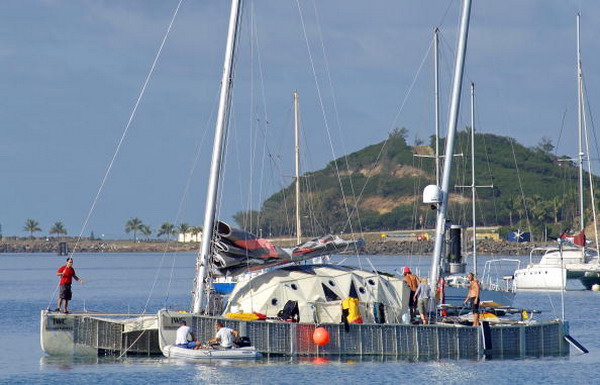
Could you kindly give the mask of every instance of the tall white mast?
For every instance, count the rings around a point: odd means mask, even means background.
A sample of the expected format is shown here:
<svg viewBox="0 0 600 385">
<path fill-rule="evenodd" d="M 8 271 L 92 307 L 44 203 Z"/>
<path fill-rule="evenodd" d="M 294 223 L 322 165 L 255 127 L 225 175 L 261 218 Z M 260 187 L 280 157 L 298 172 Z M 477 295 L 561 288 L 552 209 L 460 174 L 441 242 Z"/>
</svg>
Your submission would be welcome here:
<svg viewBox="0 0 600 385">
<path fill-rule="evenodd" d="M 464 0 L 462 10 L 458 44 L 453 81 L 453 87 L 446 142 L 445 159 L 442 178 L 442 183 L 440 187 L 441 199 L 437 212 L 436 229 L 436 234 L 432 265 L 432 269 L 430 275 L 430 285 L 434 288 L 436 288 L 439 275 L 441 255 L 443 246 L 446 224 L 446 218 L 450 181 L 450 177 L 454 147 L 454 143 L 459 111 L 464 67 L 464 61 L 466 53 L 469 24 L 471 5 L 471 0 Z"/>
<path fill-rule="evenodd" d="M 584 215 L 583 176 L 583 158 L 584 160 L 583 144 L 583 79 L 580 48 L 580 15 L 578 12 L 577 17 L 577 69 L 578 91 L 578 155 L 577 159 L 579 170 L 579 201 L 580 223 L 580 230 L 584 230 L 585 226 Z"/>
<path fill-rule="evenodd" d="M 434 94 L 435 116 L 435 158 L 436 180 L 436 185 L 440 187 L 440 164 L 439 145 L 440 123 L 439 89 L 439 50 L 438 46 L 439 42 L 439 29 L 436 27 L 434 30 Z"/>
<path fill-rule="evenodd" d="M 302 233 L 301 224 L 300 201 L 300 164 L 299 153 L 300 149 L 299 126 L 299 95 L 297 91 L 293 92 L 294 102 L 294 121 L 295 143 L 295 174 L 296 208 L 296 241 L 298 245 L 301 243 Z"/>
<path fill-rule="evenodd" d="M 231 97 L 230 93 L 233 81 L 233 66 L 237 32 L 240 15 L 240 0 L 232 0 L 227 39 L 219 102 L 210 172 L 210 177 L 207 192 L 201 249 L 197 261 L 196 281 L 193 302 L 193 313 L 199 313 L 205 311 L 208 301 L 208 293 L 212 282 L 210 276 L 207 272 L 215 223 L 216 207 L 222 164 L 222 154 L 227 133 Z"/>
<path fill-rule="evenodd" d="M 474 83 L 471 83 L 471 172 L 472 176 L 471 180 L 472 210 L 472 228 L 473 236 L 472 243 L 473 247 L 472 251 L 473 255 L 473 270 L 474 274 L 477 274 L 477 260 L 476 237 L 476 207 L 475 203 L 476 195 L 475 172 L 475 121 L 474 117 L 475 101 L 475 88 Z"/>
</svg>

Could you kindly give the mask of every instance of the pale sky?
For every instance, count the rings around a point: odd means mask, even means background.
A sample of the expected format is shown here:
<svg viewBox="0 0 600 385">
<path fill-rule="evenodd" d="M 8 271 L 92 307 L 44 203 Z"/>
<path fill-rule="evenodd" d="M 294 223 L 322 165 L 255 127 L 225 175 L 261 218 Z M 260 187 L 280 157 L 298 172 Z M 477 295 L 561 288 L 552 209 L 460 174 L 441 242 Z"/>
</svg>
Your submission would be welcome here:
<svg viewBox="0 0 600 385">
<path fill-rule="evenodd" d="M 384 140 L 393 127 L 408 127 L 410 144 L 417 138 L 427 141 L 433 130 L 432 60 L 429 51 L 434 26 L 442 29 L 442 130 L 444 134 L 460 1 L 377 0 L 373 1 L 262 0 L 245 2 L 244 24 L 238 56 L 221 219 L 229 220 L 233 213 L 254 206 L 290 181 L 293 173 L 291 109 L 292 91 L 300 91 L 305 171 L 318 170 L 334 158 Z M 0 152 L 0 220 L 3 235 L 26 236 L 23 227 L 27 218 L 38 220 L 45 236 L 53 223 L 61 220 L 71 235 L 79 234 L 170 20 L 179 0 L 4 0 L 0 2 Z M 156 230 L 165 221 L 201 225 L 214 124 L 214 110 L 220 79 L 230 2 L 222 0 L 184 0 L 143 100 L 83 235 L 124 237 L 124 222 L 135 216 Z M 600 90 L 600 3 L 596 1 L 560 1 L 474 0 L 466 64 L 466 81 L 477 84 L 477 131 L 514 137 L 526 146 L 535 146 L 544 135 L 559 144 L 558 154 L 575 155 L 576 99 L 575 18 L 578 11 L 582 13 L 582 57 L 592 118 Z M 469 106 L 463 98 L 460 128 L 468 124 Z M 199 167 L 189 174 L 200 143 Z M 190 187 L 186 200 L 181 200 L 188 182 Z M 564 129 L 561 137 L 561 123 L 566 110 Z M 308 37 L 309 53 L 302 25 Z"/>
</svg>

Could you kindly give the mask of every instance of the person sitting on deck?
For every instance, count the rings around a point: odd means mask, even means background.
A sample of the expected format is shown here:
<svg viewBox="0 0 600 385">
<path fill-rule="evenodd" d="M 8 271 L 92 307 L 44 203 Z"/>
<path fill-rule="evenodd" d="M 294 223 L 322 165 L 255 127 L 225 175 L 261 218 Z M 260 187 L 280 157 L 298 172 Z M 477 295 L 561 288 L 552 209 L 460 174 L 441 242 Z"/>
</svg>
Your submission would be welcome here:
<svg viewBox="0 0 600 385">
<path fill-rule="evenodd" d="M 234 339 L 239 338 L 239 332 L 230 328 L 224 326 L 221 321 L 216 321 L 215 328 L 217 332 L 214 338 L 208 341 L 207 340 L 207 344 L 213 347 L 228 349 L 232 348 L 234 345 Z"/>
<path fill-rule="evenodd" d="M 191 327 L 187 326 L 186 320 L 180 320 L 180 326 L 177 331 L 176 342 L 176 346 L 181 348 L 192 349 L 199 349 L 201 345 L 195 338 L 194 334 L 191 330 Z"/>
</svg>

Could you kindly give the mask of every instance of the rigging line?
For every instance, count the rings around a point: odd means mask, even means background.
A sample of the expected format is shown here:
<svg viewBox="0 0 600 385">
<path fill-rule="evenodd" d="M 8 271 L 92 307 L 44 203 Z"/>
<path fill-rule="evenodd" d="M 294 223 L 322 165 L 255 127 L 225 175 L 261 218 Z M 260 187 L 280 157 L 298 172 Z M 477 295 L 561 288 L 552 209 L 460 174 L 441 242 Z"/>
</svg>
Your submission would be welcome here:
<svg viewBox="0 0 600 385">
<path fill-rule="evenodd" d="M 596 132 L 595 127 L 592 111 L 589 99 L 589 95 L 587 91 L 587 87 L 586 80 L 587 79 L 583 78 L 584 98 L 586 106 L 587 104 L 588 110 L 588 114 L 590 119 L 590 123 L 592 127 L 592 133 L 594 136 L 594 142 L 596 150 L 596 155 L 600 154 L 600 151 L 598 147 L 598 140 Z M 591 163 L 591 159 L 587 159 L 590 161 L 590 165 Z"/>
<path fill-rule="evenodd" d="M 348 173 L 348 179 L 350 186 L 352 196 L 354 199 L 354 205 L 355 207 L 359 204 L 356 200 L 356 193 L 352 175 L 350 172 L 350 166 L 344 139 L 344 136 L 342 131 L 339 111 L 337 105 L 337 99 L 331 75 L 328 58 L 326 52 L 319 15 L 315 1 L 313 0 L 312 2 L 316 20 L 316 24 L 322 53 L 324 59 L 325 71 L 331 92 L 332 96 L 332 101 L 335 119 L 344 155 L 344 159 Z M 357 215 L 357 219 L 361 236 L 364 236 L 362 229 L 362 225 L 360 217 L 360 212 L 356 211 Z M 352 236 L 352 240 L 355 240 L 354 234 L 354 230 L 351 223 L 349 225 Z"/>
<path fill-rule="evenodd" d="M 251 207 L 252 207 L 254 186 L 253 186 L 255 166 L 254 165 L 258 143 L 258 139 L 254 132 L 255 128 L 254 121 L 254 42 L 255 35 L 254 10 L 254 2 L 250 2 L 249 32 L 250 40 L 249 44 L 250 52 L 250 64 L 249 101 L 249 119 L 250 137 L 249 142 L 250 144 L 248 153 L 249 161 L 249 187 L 246 192 L 246 207 L 249 212 Z M 254 224 L 254 219 L 251 214 L 249 217 L 249 228 L 252 229 Z M 239 163 L 239 154 L 242 152 L 238 150 L 236 152 Z M 239 185 L 241 191 L 243 189 L 242 184 Z M 237 137 L 236 139 L 236 144 L 238 144 Z M 239 195 L 242 197 L 245 195 L 241 194 Z M 239 169 L 241 172 L 241 167 Z"/>
<path fill-rule="evenodd" d="M 596 210 L 593 179 L 592 170 L 592 164 L 590 160 L 589 137 L 588 132 L 586 115 L 585 110 L 585 105 L 583 102 L 582 106 L 583 126 L 585 136 L 585 140 L 586 150 L 588 162 L 588 172 L 590 192 L 590 197 L 592 209 L 594 228 L 594 232 L 596 248 L 597 251 L 600 250 L 598 235 L 598 230 Z"/>
<path fill-rule="evenodd" d="M 437 26 L 439 30 L 440 29 L 443 24 L 448 14 L 452 4 L 454 3 L 454 0 L 450 0 L 448 3 L 448 5 L 440 21 Z"/>
<path fill-rule="evenodd" d="M 397 113 L 394 118 L 390 127 L 389 132 L 393 132 L 393 128 L 402 112 L 415 85 L 418 77 L 421 71 L 432 48 L 433 42 L 430 43 L 411 83 L 405 95 Z M 374 173 L 371 173 L 377 165 L 391 136 L 389 134 L 383 144 L 372 167 L 370 169 L 366 180 L 358 196 L 357 201 L 357 205 L 353 211 L 358 211 L 358 203 L 361 199 L 371 178 Z M 346 224 L 342 227 L 345 228 Z M 355 214 L 353 212 L 351 215 Z"/>
<path fill-rule="evenodd" d="M 339 186 L 342 197 L 347 218 L 350 218 L 350 211 L 348 207 L 346 196 L 340 174 L 339 167 L 334 148 L 326 112 L 324 107 L 322 95 L 319 83 L 309 42 L 301 6 L 299 0 L 296 0 L 306 45 L 314 79 L 320 106 L 331 152 L 333 156 L 333 163 L 335 168 Z"/>
<path fill-rule="evenodd" d="M 517 178 L 521 195 L 521 199 L 524 210 L 525 215 L 528 228 L 530 234 L 533 234 L 531 230 L 531 226 L 529 218 L 527 205 L 523 188 L 521 178 L 514 148 L 513 138 L 509 138 L 509 142 L 511 145 L 512 155 L 513 153 L 513 159 L 517 173 Z"/>
<path fill-rule="evenodd" d="M 557 156 L 558 156 L 558 150 L 561 140 L 564 129 L 565 122 L 566 116 L 568 110 L 566 107 L 565 109 L 562 116 L 561 126 L 559 132 L 559 136 L 556 145 L 554 149 L 554 155 Z"/>
<path fill-rule="evenodd" d="M 260 46 L 260 42 L 258 38 L 258 33 L 256 33 L 257 29 L 255 16 L 253 20 L 254 39 L 253 40 L 256 45 L 256 54 L 259 73 L 260 81 L 260 90 L 262 98 L 264 121 L 264 130 L 265 132 L 263 144 L 263 161 L 261 169 L 261 176 L 260 180 L 261 182 L 259 192 L 259 198 L 262 202 L 264 191 L 264 179 L 265 167 L 264 160 L 266 156 L 268 148 L 268 142 L 266 139 L 268 136 L 270 121 L 267 108 L 264 75 Z M 260 216 L 257 220 L 258 224 L 260 224 Z M 259 215 L 261 215 L 261 210 L 259 210 Z M 254 9 L 253 11 L 253 17 L 254 15 Z"/>
<path fill-rule="evenodd" d="M 178 209 L 175 222 L 178 221 L 183 211 L 184 202 L 186 201 L 191 187 L 191 182 L 200 158 L 201 150 L 204 146 L 205 141 L 208 134 L 210 124 L 213 120 L 218 105 L 219 93 L 217 89 L 213 102 L 211 111 L 205 123 L 205 128 L 202 136 L 200 140 L 196 145 L 195 155 L 188 173 L 188 177 L 187 180 Z M 174 255 L 172 259 L 171 269 L 168 282 L 167 283 L 165 298 L 165 305 L 168 301 L 172 279 L 173 281 L 175 260 L 176 255 Z M 156 275 L 155 280 L 155 284 L 158 277 Z M 147 307 L 148 301 L 146 305 Z"/>
<path fill-rule="evenodd" d="M 162 41 L 156 54 L 150 69 L 147 75 L 142 87 L 120 139 L 107 169 L 105 173 L 100 186 L 89 210 L 72 252 L 71 251 L 71 256 L 73 256 L 81 240 L 83 234 L 99 199 L 101 193 L 119 153 L 122 145 L 132 123 L 149 82 L 153 74 L 175 20 L 183 0 L 180 0 L 174 12 Z"/>
</svg>

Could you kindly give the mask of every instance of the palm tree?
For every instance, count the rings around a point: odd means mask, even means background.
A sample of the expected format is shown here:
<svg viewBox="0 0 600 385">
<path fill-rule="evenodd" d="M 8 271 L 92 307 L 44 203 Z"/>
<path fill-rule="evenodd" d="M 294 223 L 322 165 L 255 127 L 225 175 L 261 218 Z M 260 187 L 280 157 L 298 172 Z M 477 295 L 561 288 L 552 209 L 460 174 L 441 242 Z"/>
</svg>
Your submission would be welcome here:
<svg viewBox="0 0 600 385">
<path fill-rule="evenodd" d="M 142 221 L 139 218 L 135 217 L 136 218 L 132 218 L 126 222 L 125 232 L 128 233 L 133 232 L 134 234 L 134 241 L 137 242 L 137 233 L 141 231 L 144 225 Z"/>
<path fill-rule="evenodd" d="M 33 233 L 42 231 L 42 230 L 39 226 L 39 224 L 36 220 L 32 219 L 27 219 L 24 226 L 23 230 L 29 232 L 32 239 L 33 237 Z"/>
<path fill-rule="evenodd" d="M 159 237 L 163 235 L 167 235 L 167 239 L 170 239 L 170 237 L 175 231 L 175 227 L 172 223 L 168 222 L 164 222 L 161 226 L 159 230 L 158 229 L 157 237 Z"/>
<path fill-rule="evenodd" d="M 152 233 L 152 231 L 150 227 L 151 226 L 146 225 L 142 225 L 142 226 L 140 229 L 140 233 L 146 237 L 146 239 L 150 239 L 149 238 Z"/>
<path fill-rule="evenodd" d="M 191 229 L 191 226 L 187 223 L 181 223 L 178 228 L 177 231 L 179 234 L 183 235 L 183 239 L 185 242 L 185 234 L 189 233 Z"/>
<path fill-rule="evenodd" d="M 192 226 L 190 230 L 191 234 L 194 236 L 195 240 L 197 240 L 197 236 L 202 232 L 202 227 L 200 226 Z"/>
<path fill-rule="evenodd" d="M 65 235 L 67 234 L 67 230 L 65 229 L 63 223 L 60 221 L 56 221 L 58 222 L 55 222 L 50 230 L 49 229 L 49 234 L 51 235 L 55 234 L 59 236 L 61 235 Z"/>
</svg>

